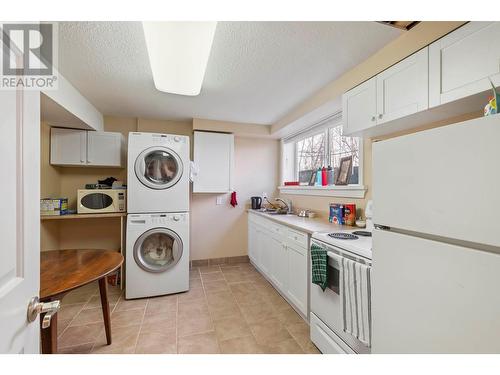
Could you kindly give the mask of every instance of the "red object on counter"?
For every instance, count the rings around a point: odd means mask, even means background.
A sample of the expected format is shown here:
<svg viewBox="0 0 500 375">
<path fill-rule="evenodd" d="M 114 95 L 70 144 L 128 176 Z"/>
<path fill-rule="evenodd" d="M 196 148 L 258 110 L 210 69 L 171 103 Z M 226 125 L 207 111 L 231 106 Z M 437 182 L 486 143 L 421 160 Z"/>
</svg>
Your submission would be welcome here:
<svg viewBox="0 0 500 375">
<path fill-rule="evenodd" d="M 231 194 L 231 198 L 230 202 L 231 206 L 235 207 L 238 203 L 237 204 L 237 199 L 236 192 L 232 192 Z"/>
<path fill-rule="evenodd" d="M 344 208 L 344 222 L 345 224 L 350 226 L 354 226 L 356 222 L 356 205 L 354 204 L 346 204 Z"/>
<path fill-rule="evenodd" d="M 284 186 L 298 186 L 300 184 L 299 181 L 285 181 L 284 184 Z"/>
<path fill-rule="evenodd" d="M 328 183 L 327 172 L 327 168 L 325 167 L 323 167 L 321 171 L 321 174 L 322 186 L 326 186 Z"/>
</svg>

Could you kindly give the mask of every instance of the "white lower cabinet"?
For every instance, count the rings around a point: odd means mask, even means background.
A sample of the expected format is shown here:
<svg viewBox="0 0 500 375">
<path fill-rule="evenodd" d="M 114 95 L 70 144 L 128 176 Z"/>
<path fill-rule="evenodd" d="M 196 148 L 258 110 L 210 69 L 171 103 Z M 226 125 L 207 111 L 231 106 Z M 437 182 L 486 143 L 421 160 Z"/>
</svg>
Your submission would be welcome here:
<svg viewBox="0 0 500 375">
<path fill-rule="evenodd" d="M 309 262 L 308 255 L 309 236 L 305 233 L 290 229 L 263 217 L 250 213 L 248 224 L 248 254 L 252 263 L 295 308 L 299 312 L 307 319 L 308 315 L 308 266 Z"/>
</svg>

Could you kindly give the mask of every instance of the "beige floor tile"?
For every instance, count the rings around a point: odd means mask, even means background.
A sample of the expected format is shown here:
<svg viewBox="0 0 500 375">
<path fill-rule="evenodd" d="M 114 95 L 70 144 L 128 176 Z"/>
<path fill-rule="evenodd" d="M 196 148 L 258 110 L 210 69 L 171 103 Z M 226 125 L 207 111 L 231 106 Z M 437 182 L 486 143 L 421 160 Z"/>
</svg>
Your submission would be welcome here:
<svg viewBox="0 0 500 375">
<path fill-rule="evenodd" d="M 302 354 L 304 353 L 302 349 L 295 340 L 293 338 L 282 341 L 261 346 L 263 351 L 267 354 Z"/>
<path fill-rule="evenodd" d="M 173 310 L 168 311 L 155 314 L 145 315 L 142 323 L 149 331 L 154 330 L 161 330 L 175 328 L 177 323 L 177 311 Z"/>
<path fill-rule="evenodd" d="M 209 306 L 228 303 L 236 303 L 236 299 L 234 297 L 233 293 L 230 291 L 216 291 L 218 292 L 213 292 L 207 293 L 207 301 Z"/>
<path fill-rule="evenodd" d="M 58 318 L 57 321 L 57 328 L 58 336 L 59 338 L 64 331 L 69 325 L 71 321 L 70 319 L 64 320 L 62 320 Z"/>
<path fill-rule="evenodd" d="M 211 266 L 203 266 L 199 267 L 199 271 L 202 275 L 204 274 L 216 272 L 221 272 L 219 265 L 213 265 Z"/>
<path fill-rule="evenodd" d="M 58 340 L 58 346 L 62 348 L 70 346 L 74 346 L 83 344 L 92 343 L 96 341 L 100 334 L 104 331 L 104 327 L 102 323 L 95 323 L 86 325 L 73 327 L 71 326 L 67 328 Z"/>
<path fill-rule="evenodd" d="M 195 300 L 191 301 L 178 305 L 178 311 L 179 319 L 196 317 L 196 316 L 208 314 L 208 306 L 206 300 Z"/>
<path fill-rule="evenodd" d="M 88 309 L 84 309 L 79 312 L 71 322 L 71 326 L 83 325 L 91 323 L 104 322 L 103 317 L 103 313 L 102 308 L 98 308 Z"/>
<path fill-rule="evenodd" d="M 254 286 L 251 282 L 243 282 L 239 283 L 231 284 L 230 287 L 232 291 L 235 295 L 243 295 L 250 294 L 256 292 L 256 290 Z"/>
<path fill-rule="evenodd" d="M 173 311 L 177 311 L 177 300 L 178 298 L 176 294 L 171 296 L 160 297 L 149 299 L 146 309 L 146 315 L 149 315 Z"/>
<path fill-rule="evenodd" d="M 290 334 L 283 326 L 277 318 L 272 318 L 258 323 L 250 324 L 250 328 L 257 342 L 262 345 L 271 345 L 278 344 L 286 340 L 292 339 L 292 336 Z"/>
<path fill-rule="evenodd" d="M 84 309 L 90 309 L 94 308 L 101 307 L 101 300 L 100 295 L 98 295 L 91 297 L 91 298 L 84 307 Z M 119 295 L 108 295 L 108 301 L 110 308 L 110 309 L 114 308 L 120 297 Z"/>
<path fill-rule="evenodd" d="M 214 321 L 214 326 L 215 330 L 218 340 L 226 340 L 234 338 L 242 337 L 251 335 L 251 331 L 242 316 L 237 316 L 231 317 Z"/>
<path fill-rule="evenodd" d="M 237 302 L 240 306 L 251 305 L 260 305 L 268 303 L 268 300 L 264 297 L 256 292 L 252 292 L 254 293 L 242 294 L 235 294 L 235 299 L 236 297 Z"/>
<path fill-rule="evenodd" d="M 87 343 L 89 344 L 85 344 L 68 347 L 62 348 L 58 348 L 58 353 L 56 354 L 89 354 L 94 344 L 92 343 Z"/>
<path fill-rule="evenodd" d="M 114 311 L 111 315 L 112 328 L 119 327 L 136 325 L 141 324 L 143 319 L 144 313 L 144 307 L 143 309 L 139 309 L 120 311 Z"/>
<path fill-rule="evenodd" d="M 300 323 L 304 322 L 303 318 L 291 307 L 289 305 L 287 309 L 276 310 L 276 315 L 279 320 L 284 324 L 287 325 L 287 324 Z"/>
<path fill-rule="evenodd" d="M 201 314 L 197 316 L 189 317 L 179 318 L 177 324 L 177 331 L 179 337 L 191 335 L 201 333 L 210 332 L 214 330 L 213 324 L 210 316 L 207 312 L 206 316 Z"/>
<path fill-rule="evenodd" d="M 199 279 L 191 279 L 189 282 L 189 288 L 190 290 L 194 289 L 198 289 L 203 287 L 203 285 L 201 281 L 201 278 L 197 278 Z"/>
<path fill-rule="evenodd" d="M 234 338 L 229 340 L 219 341 L 221 353 L 226 354 L 256 354 L 263 353 L 262 347 L 258 344 L 253 336 L 248 336 L 244 337 Z"/>
<path fill-rule="evenodd" d="M 118 301 L 118 302 L 114 311 L 123 311 L 139 309 L 143 309 L 146 307 L 148 300 L 146 299 L 140 299 L 126 300 L 122 298 Z"/>
<path fill-rule="evenodd" d="M 242 313 L 245 319 L 249 323 L 257 323 L 269 319 L 276 317 L 276 313 L 270 304 L 266 303 L 251 305 L 242 305 L 241 308 Z"/>
<path fill-rule="evenodd" d="M 189 278 L 191 280 L 199 279 L 201 278 L 200 273 L 198 268 L 197 267 L 195 268 L 190 269 Z"/>
<path fill-rule="evenodd" d="M 85 305 L 86 304 L 81 303 L 80 304 L 66 305 L 61 306 L 60 311 L 56 314 L 58 315 L 58 319 L 63 320 L 71 320 L 82 310 Z"/>
<path fill-rule="evenodd" d="M 119 296 L 123 294 L 124 292 L 124 291 L 119 285 L 115 286 L 112 286 L 108 284 L 108 296 Z M 99 290 L 96 292 L 99 293 Z"/>
<path fill-rule="evenodd" d="M 188 291 L 183 293 L 179 293 L 178 298 L 179 304 L 181 304 L 197 300 L 205 300 L 205 294 L 203 290 L 204 289 L 192 289 Z"/>
<path fill-rule="evenodd" d="M 105 333 L 102 333 L 97 340 L 92 350 L 92 354 L 129 354 L 134 353 L 140 329 L 140 325 L 133 325 L 135 326 L 119 327 L 113 327 L 112 332 L 112 344 L 107 346 L 106 342 Z"/>
<path fill-rule="evenodd" d="M 184 337 L 179 337 L 178 342 L 178 354 L 216 354 L 220 353 L 219 347 L 215 333 L 211 332 L 207 333 L 193 335 Z"/>
<path fill-rule="evenodd" d="M 174 327 L 173 329 L 157 331 L 145 331 L 141 329 L 137 342 L 137 345 L 135 349 L 135 353 L 148 354 L 177 354 L 177 344 L 176 331 Z"/>
<path fill-rule="evenodd" d="M 272 295 L 267 295 L 265 298 L 270 302 L 273 307 L 274 308 L 279 311 L 288 310 L 291 308 L 290 304 L 282 297 L 277 293 Z"/>
<path fill-rule="evenodd" d="M 227 284 L 225 280 L 218 280 L 214 281 L 206 282 L 204 280 L 203 284 L 206 292 L 210 293 L 213 292 L 226 291 L 230 291 L 229 285 Z"/>
<path fill-rule="evenodd" d="M 62 301 L 61 302 L 62 305 L 79 304 L 84 304 L 88 302 L 92 297 L 95 294 L 91 292 L 82 293 L 78 293 L 70 292 L 70 293 L 63 297 Z"/>
<path fill-rule="evenodd" d="M 302 348 L 304 352 L 304 353 L 309 354 L 321 354 L 321 353 L 315 345 L 310 341 L 305 345 L 307 346 L 303 347 Z"/>
<path fill-rule="evenodd" d="M 201 278 L 203 282 L 203 283 L 208 282 L 222 280 L 224 280 L 224 276 L 222 272 L 218 271 L 220 272 L 213 272 L 209 273 L 201 274 Z"/>
</svg>

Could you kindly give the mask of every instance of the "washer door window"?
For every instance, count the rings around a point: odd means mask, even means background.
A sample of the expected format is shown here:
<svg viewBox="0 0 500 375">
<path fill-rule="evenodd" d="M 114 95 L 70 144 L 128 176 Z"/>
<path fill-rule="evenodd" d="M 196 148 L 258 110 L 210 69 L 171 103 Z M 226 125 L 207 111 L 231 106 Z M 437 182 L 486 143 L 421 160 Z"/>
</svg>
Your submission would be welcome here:
<svg viewBox="0 0 500 375">
<path fill-rule="evenodd" d="M 148 272 L 158 273 L 163 272 L 175 266 L 182 256 L 183 250 L 182 242 L 179 236 L 174 232 L 165 228 L 154 228 L 142 234 L 137 240 L 134 246 L 134 258 L 137 264 L 144 270 Z"/>
<path fill-rule="evenodd" d="M 176 184 L 182 176 L 183 170 L 183 166 L 181 160 L 177 154 L 168 148 L 158 147 L 145 149 L 137 158 L 135 164 L 135 172 L 138 179 L 146 186 L 153 189 L 166 189 Z"/>
</svg>

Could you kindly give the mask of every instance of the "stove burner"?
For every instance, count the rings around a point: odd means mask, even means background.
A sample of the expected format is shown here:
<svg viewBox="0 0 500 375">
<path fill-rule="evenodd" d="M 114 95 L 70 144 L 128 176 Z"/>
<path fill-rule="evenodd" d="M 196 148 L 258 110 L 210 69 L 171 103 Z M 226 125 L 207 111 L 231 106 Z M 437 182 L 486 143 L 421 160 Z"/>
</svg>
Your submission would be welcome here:
<svg viewBox="0 0 500 375">
<path fill-rule="evenodd" d="M 359 237 L 353 234 L 341 232 L 333 232 L 335 233 L 330 233 L 327 235 L 335 239 L 346 240 L 355 240 L 359 238 Z"/>
<path fill-rule="evenodd" d="M 372 233 L 368 231 L 353 231 L 352 233 L 355 235 L 369 237 L 373 236 L 372 235 Z"/>
</svg>

